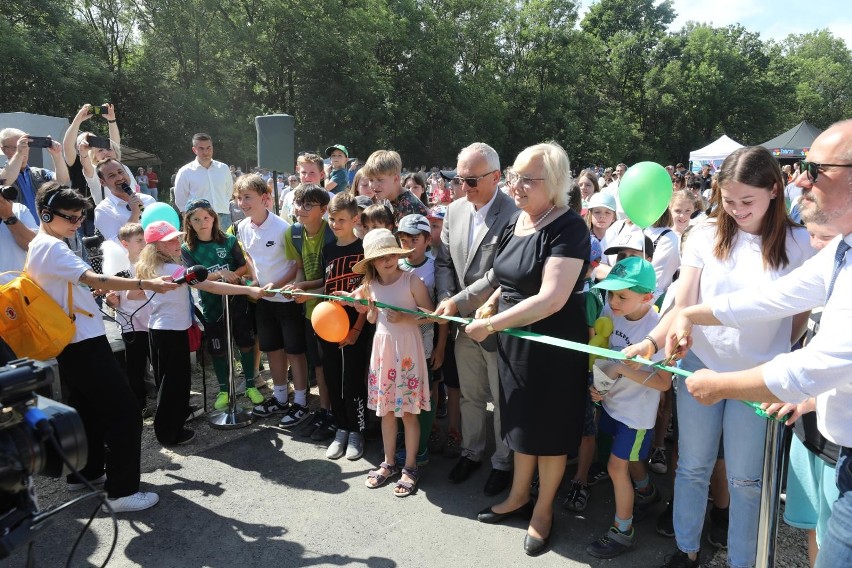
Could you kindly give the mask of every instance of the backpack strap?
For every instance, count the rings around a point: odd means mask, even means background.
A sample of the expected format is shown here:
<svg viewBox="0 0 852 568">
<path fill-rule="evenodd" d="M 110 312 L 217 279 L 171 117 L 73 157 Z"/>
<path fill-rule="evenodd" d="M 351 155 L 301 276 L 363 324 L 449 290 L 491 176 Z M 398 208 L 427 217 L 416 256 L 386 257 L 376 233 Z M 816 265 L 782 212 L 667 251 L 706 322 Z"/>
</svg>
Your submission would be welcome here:
<svg viewBox="0 0 852 568">
<path fill-rule="evenodd" d="M 656 248 L 658 243 L 663 236 L 671 232 L 672 232 L 672 230 L 668 228 L 661 232 L 659 236 L 653 241 L 653 245 L 656 250 Z"/>
<path fill-rule="evenodd" d="M 301 258 L 302 253 L 303 237 L 304 231 L 304 227 L 301 223 L 295 222 L 291 227 L 291 242 Z"/>
</svg>

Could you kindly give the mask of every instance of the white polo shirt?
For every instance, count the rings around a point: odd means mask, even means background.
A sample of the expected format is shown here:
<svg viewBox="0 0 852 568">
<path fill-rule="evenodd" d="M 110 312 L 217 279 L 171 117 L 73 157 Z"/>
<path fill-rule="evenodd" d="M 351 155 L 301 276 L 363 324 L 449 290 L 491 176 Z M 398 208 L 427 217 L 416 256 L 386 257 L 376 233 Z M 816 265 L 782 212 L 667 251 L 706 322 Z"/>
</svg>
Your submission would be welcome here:
<svg viewBox="0 0 852 568">
<path fill-rule="evenodd" d="M 256 285 L 261 286 L 279 281 L 290 270 L 296 265 L 295 261 L 286 259 L 285 252 L 285 232 L 291 225 L 271 212 L 267 212 L 267 219 L 259 225 L 255 224 L 248 218 L 239 223 L 237 229 L 239 241 L 254 263 L 257 279 Z M 264 299 L 269 301 L 282 302 L 293 301 L 290 297 L 277 295 Z"/>
<path fill-rule="evenodd" d="M 95 226 L 105 238 L 118 243 L 118 237 L 119 229 L 129 221 L 131 214 L 127 202 L 114 195 L 111 191 L 107 189 L 105 198 L 96 206 L 94 214 L 95 217 L 94 222 Z M 137 193 L 138 196 L 142 202 L 143 206 L 147 207 L 156 203 L 155 198 L 143 193 Z"/>
<path fill-rule="evenodd" d="M 22 271 L 25 263 L 27 251 L 19 247 L 14 238 L 8 226 L 4 223 L 0 222 L 0 273 L 8 271 Z M 12 203 L 12 213 L 22 224 L 34 231 L 38 231 L 38 227 L 28 208 L 24 205 L 20 203 Z M 5 283 L 15 278 L 14 274 L 4 276 L 0 276 L 0 284 Z"/>
<path fill-rule="evenodd" d="M 76 329 L 72 344 L 106 334 L 101 314 L 90 289 L 79 282 L 82 275 L 92 268 L 73 252 L 65 242 L 40 231 L 29 244 L 29 255 L 26 273 L 37 284 L 66 311 L 68 310 L 68 282 L 73 284 L 73 307 L 75 311 Z"/>
<path fill-rule="evenodd" d="M 207 199 L 218 214 L 226 214 L 230 212 L 229 205 L 233 192 L 233 179 L 230 172 L 229 166 L 221 162 L 213 160 L 209 168 L 203 167 L 197 159 L 180 168 L 176 176 L 174 198 L 175 204 L 181 212 L 185 211 L 187 202 L 192 199 Z"/>
</svg>

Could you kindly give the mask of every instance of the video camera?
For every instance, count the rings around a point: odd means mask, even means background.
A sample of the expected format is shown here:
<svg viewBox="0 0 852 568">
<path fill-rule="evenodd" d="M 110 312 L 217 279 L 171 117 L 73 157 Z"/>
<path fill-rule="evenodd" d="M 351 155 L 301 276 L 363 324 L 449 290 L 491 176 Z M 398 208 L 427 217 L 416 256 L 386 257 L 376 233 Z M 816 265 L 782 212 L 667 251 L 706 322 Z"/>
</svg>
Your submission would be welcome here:
<svg viewBox="0 0 852 568">
<path fill-rule="evenodd" d="M 36 475 L 59 477 L 66 465 L 80 470 L 87 461 L 88 448 L 82 421 L 75 410 L 58 402 L 37 394 L 37 390 L 47 388 L 51 382 L 47 364 L 20 358 L 0 368 L 0 559 L 6 558 L 18 547 L 35 538 L 40 530 L 47 526 L 47 518 L 42 516 L 36 502 L 32 479 Z"/>
</svg>

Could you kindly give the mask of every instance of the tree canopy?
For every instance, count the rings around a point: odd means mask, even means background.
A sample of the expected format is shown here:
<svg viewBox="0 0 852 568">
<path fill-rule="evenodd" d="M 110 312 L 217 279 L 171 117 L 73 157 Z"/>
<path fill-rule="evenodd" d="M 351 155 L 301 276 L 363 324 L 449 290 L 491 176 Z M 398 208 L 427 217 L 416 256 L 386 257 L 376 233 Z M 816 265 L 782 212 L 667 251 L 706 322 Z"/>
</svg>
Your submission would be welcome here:
<svg viewBox="0 0 852 568">
<path fill-rule="evenodd" d="M 21 111 L 71 117 L 83 103 L 114 102 L 125 143 L 159 154 L 167 172 L 190 159 L 190 137 L 201 130 L 214 136 L 217 159 L 246 167 L 256 163 L 254 115 L 286 113 L 296 117 L 296 149 L 315 151 L 334 143 L 346 144 L 352 155 L 364 157 L 377 148 L 396 148 L 408 168 L 453 164 L 458 149 L 476 140 L 490 142 L 507 161 L 527 145 L 552 138 L 565 146 L 575 166 L 650 159 L 666 163 L 686 161 L 689 152 L 724 133 L 745 144 L 759 143 L 805 119 L 824 129 L 833 121 L 852 116 L 852 51 L 827 29 L 791 36 L 779 43 L 739 26 L 717 27 L 692 21 L 676 31 L 668 31 L 676 16 L 670 0 L 597 0 L 580 21 L 578 1 L 566 0 L 329 0 L 320 3 L 300 0 L 7 0 L 0 4 L 0 48 L 3 54 L 1 112 Z"/>
</svg>

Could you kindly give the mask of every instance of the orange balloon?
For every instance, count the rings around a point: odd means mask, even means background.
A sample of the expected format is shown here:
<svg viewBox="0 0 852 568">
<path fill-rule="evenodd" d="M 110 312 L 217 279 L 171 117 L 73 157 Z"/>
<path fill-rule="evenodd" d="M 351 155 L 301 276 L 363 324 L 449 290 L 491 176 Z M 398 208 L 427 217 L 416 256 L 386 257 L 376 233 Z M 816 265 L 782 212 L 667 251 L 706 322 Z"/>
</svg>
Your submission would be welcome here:
<svg viewBox="0 0 852 568">
<path fill-rule="evenodd" d="M 312 326 L 319 337 L 329 342 L 336 343 L 344 340 L 347 336 L 350 330 L 349 323 L 349 317 L 345 310 L 339 303 L 330 301 L 323 301 L 316 306 L 313 311 L 311 317 Z"/>
</svg>

